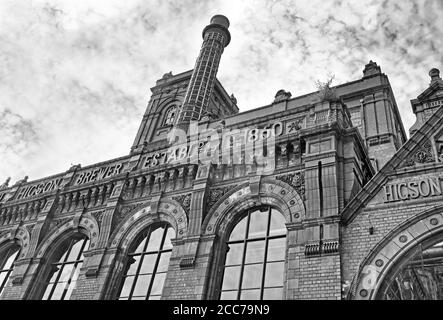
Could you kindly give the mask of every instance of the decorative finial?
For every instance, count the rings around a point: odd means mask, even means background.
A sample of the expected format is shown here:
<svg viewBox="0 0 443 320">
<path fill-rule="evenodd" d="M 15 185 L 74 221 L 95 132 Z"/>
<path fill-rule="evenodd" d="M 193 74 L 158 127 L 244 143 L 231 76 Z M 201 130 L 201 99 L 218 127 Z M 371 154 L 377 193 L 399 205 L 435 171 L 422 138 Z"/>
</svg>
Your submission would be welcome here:
<svg viewBox="0 0 443 320">
<path fill-rule="evenodd" d="M 22 179 L 17 181 L 13 186 L 13 187 L 22 185 L 23 184 L 27 182 L 28 178 L 28 176 L 26 176 Z"/>
<path fill-rule="evenodd" d="M 286 92 L 285 90 L 281 89 L 279 90 L 278 90 L 275 96 L 274 103 L 290 99 L 291 95 L 292 96 L 291 92 Z"/>
<path fill-rule="evenodd" d="M 4 189 L 8 188 L 10 180 L 11 180 L 11 177 L 8 177 L 2 185 L 0 185 L 0 190 L 4 190 Z"/>
<path fill-rule="evenodd" d="M 71 167 L 69 168 L 67 172 L 72 172 L 76 170 L 81 168 L 81 164 L 72 164 L 71 162 Z"/>
<path fill-rule="evenodd" d="M 164 80 L 171 78 L 173 75 L 172 76 L 172 71 L 168 72 L 170 73 L 165 73 L 162 78 Z"/>
<path fill-rule="evenodd" d="M 377 63 L 371 60 L 370 60 L 368 64 L 366 64 L 364 69 L 363 72 L 364 77 L 370 76 L 376 74 L 381 74 L 381 70 L 380 66 L 377 65 Z"/>
<path fill-rule="evenodd" d="M 231 94 L 230 98 L 232 102 L 236 105 L 237 104 L 237 100 L 235 96 L 233 95 L 235 94 Z"/>
</svg>

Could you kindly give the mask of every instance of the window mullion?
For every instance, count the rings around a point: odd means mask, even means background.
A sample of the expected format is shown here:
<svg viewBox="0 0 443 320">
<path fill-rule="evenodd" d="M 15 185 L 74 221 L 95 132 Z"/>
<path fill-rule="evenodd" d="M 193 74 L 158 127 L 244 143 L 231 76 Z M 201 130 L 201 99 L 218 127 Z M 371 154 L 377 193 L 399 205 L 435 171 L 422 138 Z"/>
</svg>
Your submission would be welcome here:
<svg viewBox="0 0 443 320">
<path fill-rule="evenodd" d="M 245 231 L 245 235 L 243 243 L 244 245 L 243 249 L 243 253 L 240 271 L 240 276 L 239 283 L 238 287 L 237 300 L 240 300 L 241 293 L 241 289 L 243 276 L 245 261 L 246 252 L 247 248 L 247 241 L 249 232 L 250 216 L 250 212 L 249 210 L 247 217 L 247 221 Z"/>
<path fill-rule="evenodd" d="M 64 299 L 69 288 L 71 282 L 72 276 L 76 268 L 78 262 L 74 262 L 73 265 L 73 267 L 67 281 L 61 297 L 61 300 L 65 300 Z M 72 263 L 66 263 L 66 265 L 68 265 Z"/>
<path fill-rule="evenodd" d="M 148 295 L 147 293 L 146 299 L 148 299 L 150 295 L 155 277 L 157 272 L 158 266 L 159 261 L 162 253 L 161 252 L 161 251 L 163 247 L 167 232 L 168 228 L 169 227 L 165 227 L 162 237 L 161 244 L 160 242 L 159 250 L 155 253 L 157 254 L 156 259 L 152 273 L 148 290 Z"/>
<path fill-rule="evenodd" d="M 140 255 L 140 260 L 135 273 L 134 275 L 134 279 L 129 293 L 128 300 L 132 300 L 132 298 L 133 292 L 137 283 L 141 267 L 146 253 L 146 249 L 149 241 L 151 228 L 149 227 L 147 231 L 145 236 L 146 240 L 141 253 L 137 254 L 129 255 L 130 257 L 134 257 L 138 255 Z M 126 270 L 126 275 L 124 278 L 125 280 L 128 276 Z M 129 262 L 129 258 L 128 260 L 127 264 Z M 123 284 L 124 286 L 124 281 Z"/>
<path fill-rule="evenodd" d="M 83 239 L 83 243 L 80 249 L 77 258 L 76 256 L 76 261 L 80 261 L 81 259 L 81 257 L 85 249 L 86 243 L 89 241 L 86 239 L 87 238 Z"/>
<path fill-rule="evenodd" d="M 53 300 L 51 299 L 55 289 L 57 287 L 59 280 L 64 268 L 64 264 L 62 262 L 59 267 L 59 264 L 53 264 L 52 266 L 56 268 L 59 268 L 56 272 L 58 272 L 58 273 L 51 289 L 50 294 L 49 294 L 47 299 L 49 300 Z M 49 277 L 48 286 L 50 283 L 50 281 L 52 277 L 52 274 L 50 278 Z"/>
<path fill-rule="evenodd" d="M 144 259 L 145 254 L 142 252 L 141 254 L 133 255 L 129 256 L 131 257 L 140 256 L 140 260 L 135 273 L 133 282 L 131 286 L 131 289 L 129 293 L 128 299 L 131 300 L 132 298 L 133 292 L 137 283 L 141 267 L 142 264 Z M 126 274 L 126 276 L 125 279 L 127 276 Z M 124 283 L 123 284 L 124 286 Z"/>
<path fill-rule="evenodd" d="M 263 266 L 262 278 L 260 292 L 260 300 L 263 300 L 264 290 L 265 282 L 265 278 L 267 259 L 268 250 L 269 240 L 269 236 L 271 220 L 271 207 L 269 207 L 268 212 L 267 228 L 266 233 L 265 240 L 265 248 Z"/>
</svg>

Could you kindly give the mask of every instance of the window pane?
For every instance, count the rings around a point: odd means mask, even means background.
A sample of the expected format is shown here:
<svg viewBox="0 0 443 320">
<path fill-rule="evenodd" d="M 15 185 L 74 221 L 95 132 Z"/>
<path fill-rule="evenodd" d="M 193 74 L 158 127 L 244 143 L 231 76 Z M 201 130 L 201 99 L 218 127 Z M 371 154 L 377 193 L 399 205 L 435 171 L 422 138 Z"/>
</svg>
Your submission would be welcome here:
<svg viewBox="0 0 443 320">
<path fill-rule="evenodd" d="M 266 266 L 265 285 L 265 287 L 276 286 L 280 286 L 283 284 L 284 266 L 284 262 L 276 262 L 272 263 L 268 263 Z"/>
<path fill-rule="evenodd" d="M 161 299 L 161 295 L 156 295 L 154 296 L 150 295 L 148 299 L 149 300 L 160 300 Z"/>
<path fill-rule="evenodd" d="M 162 238 L 164 230 L 164 228 L 162 227 L 160 227 L 151 232 L 148 244 L 146 251 L 155 251 L 159 250 L 160 245 Z"/>
<path fill-rule="evenodd" d="M 255 288 L 260 288 L 261 286 L 262 277 L 263 265 L 261 264 L 256 264 L 252 265 L 245 265 L 243 273 L 242 289 Z"/>
<path fill-rule="evenodd" d="M 4 272 L 0 273 L 0 287 L 4 286 L 3 285 L 3 284 L 6 285 L 6 283 L 4 283 L 6 279 L 7 273 L 8 272 Z"/>
<path fill-rule="evenodd" d="M 239 285 L 240 273 L 240 267 L 226 267 L 224 273 L 224 275 L 222 289 L 225 290 L 233 289 L 237 289 Z"/>
<path fill-rule="evenodd" d="M 79 240 L 81 241 L 77 241 L 72 247 L 68 257 L 68 261 L 74 261 L 78 259 L 79 258 L 79 254 L 82 246 L 83 245 L 83 241 Z"/>
<path fill-rule="evenodd" d="M 236 300 L 237 298 L 237 290 L 233 291 L 222 291 L 221 294 L 220 300 Z"/>
<path fill-rule="evenodd" d="M 238 243 L 234 244 L 228 244 L 229 250 L 226 257 L 225 265 L 228 265 L 241 264 L 242 261 L 244 244 L 242 243 Z"/>
<path fill-rule="evenodd" d="M 164 280 L 165 282 L 166 273 L 157 273 L 155 276 L 150 294 L 154 295 L 158 295 L 161 294 L 163 288 Z"/>
<path fill-rule="evenodd" d="M 76 281 L 78 278 L 79 272 L 80 274 L 80 269 L 82 264 L 80 262 L 75 268 L 74 272 L 71 278 L 71 281 Z"/>
<path fill-rule="evenodd" d="M 124 283 L 120 294 L 120 297 L 125 297 L 129 296 L 132 285 L 134 280 L 134 276 L 129 276 L 124 279 Z"/>
<path fill-rule="evenodd" d="M 280 300 L 284 297 L 282 297 L 283 292 L 283 288 L 267 288 L 269 289 L 264 289 L 264 293 L 263 298 L 265 300 Z"/>
<path fill-rule="evenodd" d="M 270 230 L 269 234 L 272 235 L 285 235 L 286 233 L 286 227 L 285 225 L 286 221 L 283 215 L 278 211 L 274 209 L 271 209 L 271 215 Z"/>
<path fill-rule="evenodd" d="M 268 211 L 262 212 L 258 210 L 253 212 L 250 215 L 250 221 L 248 239 L 265 236 L 266 234 L 268 219 L 268 215 L 269 217 Z"/>
<path fill-rule="evenodd" d="M 59 279 L 59 282 L 67 282 L 70 278 L 72 272 L 73 266 L 73 264 L 67 264 L 69 265 L 65 265 L 62 271 L 62 273 Z"/>
<path fill-rule="evenodd" d="M 66 284 L 64 281 L 63 283 L 59 282 L 56 286 L 54 291 L 50 299 L 53 300 L 60 300 L 62 296 L 64 289 L 66 285 Z"/>
<path fill-rule="evenodd" d="M 136 296 L 146 296 L 148 289 L 150 283 L 151 277 L 150 275 L 140 275 L 137 280 L 134 290 L 133 295 Z"/>
<path fill-rule="evenodd" d="M 154 253 L 156 254 L 152 254 L 144 255 L 144 256 L 141 268 L 140 269 L 140 274 L 152 273 L 154 268 L 155 262 L 157 258 L 158 254 Z"/>
<path fill-rule="evenodd" d="M 56 265 L 53 265 L 52 268 L 51 273 L 52 271 L 52 275 L 50 279 L 49 283 L 54 283 L 56 280 L 58 276 L 58 274 L 60 271 L 60 267 Z"/>
<path fill-rule="evenodd" d="M 61 257 L 57 262 L 61 262 L 65 261 L 66 257 L 66 256 L 68 252 L 67 249 L 68 251 L 68 247 Z"/>
<path fill-rule="evenodd" d="M 14 262 L 19 250 L 18 249 L 10 255 L 5 264 L 6 265 L 4 265 L 2 270 L 6 270 L 11 268 L 13 263 Z"/>
<path fill-rule="evenodd" d="M 135 256 L 129 256 L 128 259 L 129 268 L 126 274 L 129 275 L 133 275 L 136 273 L 141 257 L 142 256 L 139 255 Z"/>
<path fill-rule="evenodd" d="M 172 252 L 163 252 L 165 253 L 161 253 L 157 269 L 157 272 L 163 272 L 167 271 L 169 264 L 171 253 Z"/>
<path fill-rule="evenodd" d="M 133 252 L 134 253 L 141 253 L 143 252 L 147 237 L 147 234 L 142 240 L 137 247 Z"/>
<path fill-rule="evenodd" d="M 259 241 L 257 241 L 247 242 L 246 247 L 246 254 L 245 263 L 249 263 L 262 262 L 264 261 L 265 243 L 264 239 Z"/>
<path fill-rule="evenodd" d="M 69 300 L 72 294 L 72 293 L 76 286 L 76 281 L 72 281 L 69 285 L 67 292 L 64 298 L 64 300 Z"/>
<path fill-rule="evenodd" d="M 232 231 L 229 239 L 230 241 L 241 240 L 245 239 L 246 235 L 246 229 L 247 217 L 245 217 L 234 227 L 233 231 Z"/>
<path fill-rule="evenodd" d="M 268 244 L 268 248 L 267 261 L 285 260 L 286 242 L 286 238 L 279 238 L 277 239 L 270 239 Z"/>
<path fill-rule="evenodd" d="M 88 250 L 89 248 L 90 240 L 86 238 L 85 241 L 86 241 L 81 254 L 80 260 L 84 260 L 84 252 Z"/>
<path fill-rule="evenodd" d="M 241 295 L 241 300 L 259 300 L 260 298 L 260 290 L 242 290 Z"/>
<path fill-rule="evenodd" d="M 171 239 L 174 239 L 175 237 L 175 232 L 173 228 L 169 227 L 168 228 L 166 236 L 163 247 L 163 249 L 172 249 L 172 244 Z"/>
<path fill-rule="evenodd" d="M 42 300 L 47 300 L 49 295 L 52 289 L 53 285 L 54 284 L 49 284 L 46 289 L 44 294 Z"/>
</svg>

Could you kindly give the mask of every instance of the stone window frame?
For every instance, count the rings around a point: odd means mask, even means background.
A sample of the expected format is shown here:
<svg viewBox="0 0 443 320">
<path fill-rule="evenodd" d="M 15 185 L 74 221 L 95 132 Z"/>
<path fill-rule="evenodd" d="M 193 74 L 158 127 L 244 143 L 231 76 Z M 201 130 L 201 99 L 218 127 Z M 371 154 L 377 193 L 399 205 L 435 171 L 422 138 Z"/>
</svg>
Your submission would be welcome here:
<svg viewBox="0 0 443 320">
<path fill-rule="evenodd" d="M 52 261 L 60 258 L 64 254 L 63 246 L 74 236 L 80 234 L 85 237 L 90 241 L 88 250 L 83 252 L 83 254 L 92 249 L 91 247 L 92 239 L 89 231 L 82 226 L 75 228 L 71 228 L 71 222 L 65 224 L 54 233 L 50 234 L 42 243 L 40 246 L 44 246 L 38 250 L 40 268 L 30 282 L 28 286 L 31 289 L 27 293 L 25 299 L 38 300 L 42 299 L 48 284 L 50 277 L 52 265 Z M 77 287 L 72 290 L 71 298 L 75 294 Z M 55 239 L 51 238 L 60 231 L 64 230 L 58 234 Z M 85 257 L 82 267 L 84 266 L 87 258 Z M 49 241 L 49 246 L 45 247 L 48 243 Z M 39 256 L 41 252 L 43 256 Z"/>
<path fill-rule="evenodd" d="M 161 122 L 161 128 L 173 126 L 175 120 L 178 115 L 178 106 L 176 103 L 172 103 L 167 106 L 167 107 Z M 171 115 L 172 112 L 173 114 L 173 116 L 169 116 Z"/>
<path fill-rule="evenodd" d="M 260 298 L 262 300 L 265 288 L 264 286 L 266 265 L 270 262 L 267 261 L 267 251 L 270 240 L 279 239 L 285 239 L 285 258 L 288 247 L 287 228 L 285 234 L 271 235 L 269 233 L 269 229 L 271 224 L 271 220 L 267 220 L 267 231 L 265 236 L 256 238 L 243 238 L 240 240 L 231 241 L 230 239 L 232 232 L 241 221 L 246 218 L 247 220 L 247 224 L 246 228 L 248 229 L 250 221 L 250 214 L 265 207 L 270 219 L 273 209 L 278 212 L 284 220 L 286 220 L 284 216 L 278 208 L 274 206 L 266 204 L 259 204 L 243 211 L 231 225 L 221 241 L 223 250 L 220 254 L 221 256 L 219 267 L 221 271 L 219 276 L 218 285 L 214 293 L 213 299 L 221 299 L 225 265 L 228 251 L 228 246 L 230 242 L 242 242 L 244 245 L 243 249 L 239 285 L 237 295 L 237 300 L 241 300 L 241 289 L 242 275 L 244 275 L 244 267 L 249 264 L 245 262 L 245 258 L 247 251 L 247 243 L 259 241 L 264 241 L 265 244 L 263 261 L 261 263 L 264 269 L 261 279 L 262 282 L 260 286 Z M 283 273 L 282 290 L 284 292 L 285 280 L 285 276 Z M 275 262 L 281 262 L 286 263 L 286 259 L 279 261 L 272 261 Z M 282 300 L 285 297 L 281 297 Z"/>
<path fill-rule="evenodd" d="M 49 259 L 47 266 L 50 270 L 48 276 L 46 277 L 47 281 L 43 280 L 44 292 L 41 300 L 69 300 L 72 295 L 72 293 L 76 286 L 71 289 L 69 289 L 76 271 L 80 272 L 80 270 L 83 266 L 85 260 L 84 253 L 89 250 L 90 240 L 88 236 L 82 233 L 74 233 L 63 242 L 59 243 L 57 248 Z M 53 299 L 55 290 L 60 283 L 65 282 L 61 278 L 63 271 L 71 265 L 73 265 L 73 268 L 70 273 L 67 281 L 67 286 L 64 288 L 60 299 Z M 68 260 L 74 246 L 81 241 L 84 243 L 80 244 L 80 249 L 75 258 L 71 260 Z M 53 283 L 51 283 L 52 277 L 57 271 L 59 271 L 56 276 Z M 71 290 L 68 299 L 65 299 L 67 294 Z M 77 282 L 78 275 L 74 282 Z M 46 296 L 49 287 L 50 290 Z"/>
<path fill-rule="evenodd" d="M 19 259 L 22 247 L 17 240 L 13 240 L 8 242 L 0 247 L 0 274 L 6 274 L 3 280 L 0 279 L 0 298 L 1 298 L 9 284 L 11 280 L 11 276 L 14 270 L 15 263 Z M 4 269 L 5 265 L 8 261 L 15 253 L 15 256 L 10 267 L 8 269 Z"/>
<path fill-rule="evenodd" d="M 102 295 L 104 300 L 116 300 L 118 297 L 126 257 L 131 245 L 144 230 L 153 224 L 163 222 L 169 224 L 175 232 L 176 238 L 172 240 L 173 245 L 170 263 L 179 250 L 179 246 L 175 245 L 175 241 L 181 241 L 187 233 L 188 227 L 188 222 L 186 214 L 184 210 L 178 202 L 169 198 L 161 198 L 159 202 L 152 202 L 142 207 L 138 207 L 126 214 L 127 218 L 119 225 L 110 237 L 108 241 L 108 247 L 112 250 L 116 250 L 116 254 L 114 258 L 114 263 L 111 269 L 111 273 L 110 278 L 106 285 Z M 168 274 L 167 274 L 163 290 L 165 289 L 168 279 Z"/>
<path fill-rule="evenodd" d="M 297 191 L 285 182 L 272 178 L 262 178 L 258 184 L 250 183 L 252 182 L 242 184 L 234 188 L 219 199 L 209 210 L 202 225 L 204 237 L 212 240 L 211 256 L 209 274 L 204 286 L 203 299 L 216 300 L 219 296 L 218 291 L 221 287 L 221 282 L 220 269 L 223 265 L 224 254 L 226 247 L 227 236 L 231 234 L 232 230 L 239 221 L 244 217 L 243 215 L 248 209 L 262 205 L 267 205 L 273 207 L 282 213 L 286 221 L 286 246 L 285 261 L 284 290 L 283 300 L 288 296 L 287 283 L 289 275 L 287 271 L 289 249 L 292 245 L 294 238 L 289 236 L 291 231 L 289 226 L 293 224 L 298 224 L 306 218 L 306 210 L 302 199 Z"/>
<path fill-rule="evenodd" d="M 164 250 L 163 245 L 167 235 L 168 229 L 174 230 L 174 235 L 173 240 L 176 236 L 176 230 L 168 221 L 157 221 L 157 222 L 151 223 L 144 227 L 130 243 L 123 257 L 123 269 L 120 275 L 116 280 L 116 285 L 113 294 L 113 299 L 119 299 L 124 283 L 127 273 L 129 257 L 136 255 L 142 256 L 142 259 L 151 254 L 156 254 L 155 262 L 152 274 L 152 277 L 149 283 L 149 287 L 147 291 L 145 299 L 149 299 L 153 283 L 157 274 L 157 268 L 162 255 L 169 252 L 172 255 L 173 246 Z M 149 238 L 150 234 L 162 226 L 166 226 L 167 230 L 164 231 L 159 249 L 155 251 L 148 251 L 144 250 L 139 253 L 132 252 L 143 240 L 146 236 L 147 240 L 144 249 L 146 249 L 150 239 Z M 144 261 L 140 261 L 135 274 L 135 281 L 132 283 L 130 293 L 127 299 L 122 300 L 131 300 L 136 283 L 140 274 L 140 269 Z M 163 281 L 162 292 L 165 286 L 165 282 Z M 172 262 L 169 257 L 168 266 Z M 167 269 L 164 273 L 167 275 Z M 162 295 L 160 294 L 160 299 Z"/>
</svg>

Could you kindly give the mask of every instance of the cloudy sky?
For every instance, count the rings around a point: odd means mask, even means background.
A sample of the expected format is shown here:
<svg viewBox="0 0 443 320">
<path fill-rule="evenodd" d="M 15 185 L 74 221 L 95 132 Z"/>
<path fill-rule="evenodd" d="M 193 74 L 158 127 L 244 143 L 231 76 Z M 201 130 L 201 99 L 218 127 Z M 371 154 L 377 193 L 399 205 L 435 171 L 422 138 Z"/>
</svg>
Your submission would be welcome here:
<svg viewBox="0 0 443 320">
<path fill-rule="evenodd" d="M 236 95 L 241 112 L 271 103 L 278 88 L 288 90 L 295 96 L 315 91 L 315 80 L 326 80 L 328 73 L 335 75 L 334 86 L 360 78 L 365 64 L 371 59 L 377 62 L 389 77 L 407 131 L 414 121 L 409 102 L 429 85 L 428 72 L 433 66 L 443 70 L 443 1 L 379 0 L 302 0 L 262 1 L 118 0 L 54 1 L 0 0 L 0 183 L 10 175 L 14 181 L 28 175 L 31 180 L 67 170 L 72 163 L 86 165 L 128 154 L 150 95 L 150 89 L 165 72 L 179 73 L 192 68 L 201 44 L 201 32 L 214 14 L 222 13 L 230 19 L 232 40 L 223 55 L 218 76 L 228 92 Z"/>
</svg>

